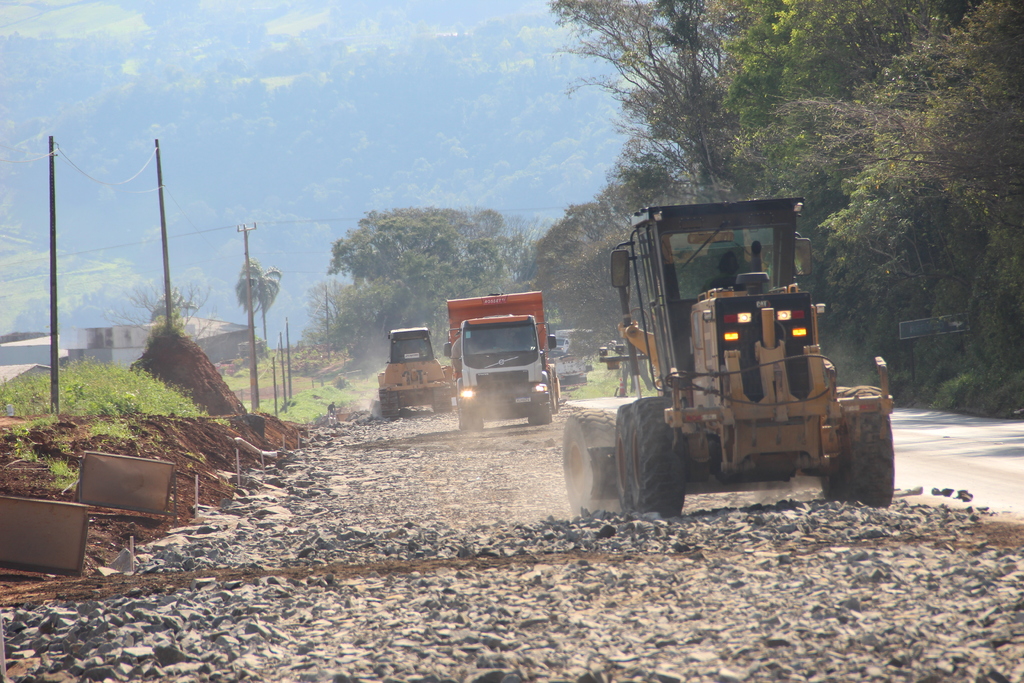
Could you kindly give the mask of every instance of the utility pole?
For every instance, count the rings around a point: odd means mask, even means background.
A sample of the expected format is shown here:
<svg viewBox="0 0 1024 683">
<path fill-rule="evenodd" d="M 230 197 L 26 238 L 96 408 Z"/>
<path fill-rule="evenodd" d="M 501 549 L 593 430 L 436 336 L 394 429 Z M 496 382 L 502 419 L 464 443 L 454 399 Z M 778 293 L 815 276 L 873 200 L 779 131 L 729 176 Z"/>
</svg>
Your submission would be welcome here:
<svg viewBox="0 0 1024 683">
<path fill-rule="evenodd" d="M 164 186 L 162 180 L 162 173 L 159 140 L 155 139 L 155 149 L 160 217 L 162 245 L 165 299 L 165 319 L 166 329 L 170 332 L 172 320 L 172 306 L 168 251 L 168 243 L 166 227 L 164 197 Z"/>
<path fill-rule="evenodd" d="M 270 359 L 272 370 L 273 393 L 274 399 L 274 413 L 277 417 L 279 413 L 278 408 L 278 398 L 277 375 L 277 366 L 276 359 L 270 354 Z"/>
<path fill-rule="evenodd" d="M 288 319 L 286 316 L 286 332 L 285 330 L 287 349 L 287 395 L 288 399 L 292 399 L 292 371 L 290 355 L 290 339 Z"/>
<path fill-rule="evenodd" d="M 329 292 L 325 291 L 325 309 L 326 331 L 325 339 L 327 350 L 327 358 L 329 361 L 331 357 L 330 330 L 330 309 Z"/>
<path fill-rule="evenodd" d="M 245 256 L 245 269 L 250 351 L 250 375 L 251 409 L 255 414 L 259 409 L 259 397 L 258 376 L 254 321 L 254 315 L 252 297 L 252 288 L 248 240 L 248 232 L 256 229 L 255 221 L 251 228 L 244 224 L 237 226 L 236 231 L 243 232 Z"/>
<path fill-rule="evenodd" d="M 281 372 L 282 396 L 282 412 L 286 412 L 288 399 L 287 384 L 285 368 L 285 354 L 283 344 L 283 335 L 279 330 L 279 339 L 278 354 Z"/>
<path fill-rule="evenodd" d="M 49 136 L 49 179 L 50 201 L 50 345 L 51 411 L 54 415 L 58 415 L 60 408 L 59 385 L 59 357 L 57 266 L 56 223 L 54 141 L 53 136 Z"/>
</svg>

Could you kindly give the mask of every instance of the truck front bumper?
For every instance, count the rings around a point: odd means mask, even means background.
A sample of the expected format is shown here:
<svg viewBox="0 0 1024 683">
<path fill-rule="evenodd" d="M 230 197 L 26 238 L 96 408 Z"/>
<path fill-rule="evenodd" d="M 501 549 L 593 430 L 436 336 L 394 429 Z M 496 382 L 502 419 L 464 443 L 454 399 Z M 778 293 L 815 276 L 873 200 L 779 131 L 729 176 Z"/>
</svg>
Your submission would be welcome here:
<svg viewBox="0 0 1024 683">
<path fill-rule="evenodd" d="M 493 387 L 484 388 L 476 387 L 468 387 L 460 389 L 458 397 L 460 410 L 477 410 L 490 419 L 512 419 L 530 416 L 546 405 L 550 405 L 551 395 L 546 384 L 520 385 L 505 385 L 499 390 Z"/>
</svg>

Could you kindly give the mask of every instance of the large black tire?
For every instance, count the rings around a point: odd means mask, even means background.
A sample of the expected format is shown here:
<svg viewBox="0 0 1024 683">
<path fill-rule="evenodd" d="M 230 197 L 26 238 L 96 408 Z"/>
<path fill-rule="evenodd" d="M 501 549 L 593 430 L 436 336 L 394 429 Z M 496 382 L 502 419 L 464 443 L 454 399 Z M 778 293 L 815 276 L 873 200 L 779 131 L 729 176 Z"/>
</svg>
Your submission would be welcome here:
<svg viewBox="0 0 1024 683">
<path fill-rule="evenodd" d="M 400 412 L 399 396 L 397 391 L 380 389 L 379 394 L 380 407 L 382 417 L 387 418 L 394 418 L 399 416 Z"/>
<path fill-rule="evenodd" d="M 528 424 L 533 425 L 546 425 L 552 423 L 552 412 L 550 403 L 537 406 L 533 412 L 528 417 Z"/>
<path fill-rule="evenodd" d="M 616 463 L 615 472 L 616 489 L 619 501 L 620 511 L 625 512 L 632 512 L 636 510 L 635 499 L 635 487 L 633 481 L 633 466 L 634 458 L 633 451 L 635 444 L 634 438 L 636 413 L 635 403 L 630 403 L 619 406 L 616 418 L 616 448 L 615 459 Z"/>
<path fill-rule="evenodd" d="M 668 398 L 657 396 L 639 399 L 634 404 L 634 438 L 632 471 L 633 497 L 636 512 L 656 512 L 663 517 L 671 517 L 680 515 L 685 499 L 685 457 L 673 449 L 674 434 L 671 428 L 665 423 L 664 412 L 670 405 Z"/>
<path fill-rule="evenodd" d="M 619 508 L 615 470 L 615 415 L 607 411 L 588 410 L 570 415 L 567 419 L 563 435 L 563 467 L 569 502 L 574 514 L 581 514 L 583 509 L 590 510 L 603 509 L 616 512 Z"/>
<path fill-rule="evenodd" d="M 432 392 L 432 411 L 435 413 L 442 413 L 451 412 L 453 408 L 451 399 L 452 397 L 451 390 L 446 388 L 442 389 L 436 388 Z"/>
<path fill-rule="evenodd" d="M 484 427 L 484 422 L 482 414 L 478 410 L 472 409 L 459 409 L 459 429 L 466 431 L 482 431 Z"/>
<path fill-rule="evenodd" d="M 890 416 L 877 413 L 865 413 L 850 418 L 847 433 L 843 439 L 844 449 L 839 469 L 824 480 L 823 487 L 825 497 L 829 500 L 860 503 L 875 507 L 888 507 L 892 501 L 894 489 L 894 452 Z"/>
</svg>

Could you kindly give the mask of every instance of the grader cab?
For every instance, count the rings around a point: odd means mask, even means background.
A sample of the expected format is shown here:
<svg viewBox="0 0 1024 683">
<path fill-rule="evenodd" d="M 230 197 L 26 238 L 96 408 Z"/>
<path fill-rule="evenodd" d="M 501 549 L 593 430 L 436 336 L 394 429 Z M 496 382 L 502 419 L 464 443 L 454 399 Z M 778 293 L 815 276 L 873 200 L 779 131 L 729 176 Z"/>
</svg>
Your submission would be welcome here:
<svg viewBox="0 0 1024 683">
<path fill-rule="evenodd" d="M 887 507 L 892 501 L 894 472 L 887 371 L 883 359 L 875 358 L 881 387 L 840 387 L 834 365 L 823 355 L 819 343 L 818 318 L 825 310 L 795 283 L 796 276 L 810 273 L 810 243 L 795 231 L 803 199 L 791 198 L 731 203 L 654 207 L 636 213 L 631 238 L 612 253 L 612 285 L 619 289 L 623 318 L 618 330 L 629 343 L 629 354 L 606 353 L 601 359 L 612 367 L 628 362 L 636 374 L 638 351 L 647 358 L 656 393 L 619 406 L 613 419 L 607 411 L 584 411 L 568 419 L 562 448 L 570 503 L 575 510 L 599 508 L 678 515 L 688 493 L 722 492 L 786 485 L 794 476 L 820 477 L 826 498 Z M 635 297 L 629 293 L 630 282 L 639 284 Z"/>
</svg>

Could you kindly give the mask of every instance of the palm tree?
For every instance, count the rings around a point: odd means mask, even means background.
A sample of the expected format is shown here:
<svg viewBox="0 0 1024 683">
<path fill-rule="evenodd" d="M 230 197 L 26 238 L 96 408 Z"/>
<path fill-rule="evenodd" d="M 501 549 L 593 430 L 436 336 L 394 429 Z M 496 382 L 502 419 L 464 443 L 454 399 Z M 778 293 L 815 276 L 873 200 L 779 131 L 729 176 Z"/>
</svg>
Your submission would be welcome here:
<svg viewBox="0 0 1024 683">
<path fill-rule="evenodd" d="M 264 338 L 268 340 L 266 326 L 266 312 L 273 304 L 280 290 L 280 281 L 283 273 L 276 267 L 272 266 L 264 270 L 257 259 L 249 258 L 249 266 L 254 312 L 259 311 L 261 315 Z M 247 301 L 246 268 L 243 263 L 236 286 L 236 295 L 240 306 L 248 311 Z"/>
</svg>

